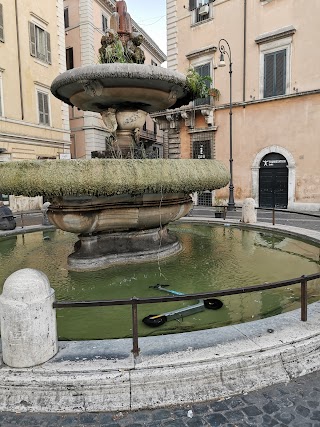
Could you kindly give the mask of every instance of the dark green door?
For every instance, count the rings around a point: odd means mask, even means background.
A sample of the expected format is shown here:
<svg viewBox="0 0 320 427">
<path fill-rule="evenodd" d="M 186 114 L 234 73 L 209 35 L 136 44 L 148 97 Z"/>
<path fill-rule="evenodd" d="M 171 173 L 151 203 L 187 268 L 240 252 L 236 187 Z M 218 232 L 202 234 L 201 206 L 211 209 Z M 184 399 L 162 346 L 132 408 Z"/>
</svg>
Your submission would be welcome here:
<svg viewBox="0 0 320 427">
<path fill-rule="evenodd" d="M 270 153 L 261 160 L 259 178 L 259 206 L 269 208 L 287 208 L 288 204 L 288 168 L 286 159 L 281 155 L 277 153 Z"/>
</svg>

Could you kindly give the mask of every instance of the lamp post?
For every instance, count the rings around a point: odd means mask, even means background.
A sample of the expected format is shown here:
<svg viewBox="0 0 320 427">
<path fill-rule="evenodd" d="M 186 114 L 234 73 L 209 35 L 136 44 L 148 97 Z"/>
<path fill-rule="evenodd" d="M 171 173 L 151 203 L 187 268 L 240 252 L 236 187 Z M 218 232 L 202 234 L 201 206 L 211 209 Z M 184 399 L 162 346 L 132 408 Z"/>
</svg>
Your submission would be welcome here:
<svg viewBox="0 0 320 427">
<path fill-rule="evenodd" d="M 233 174 L 233 157 L 232 124 L 232 62 L 231 49 L 229 43 L 224 38 L 219 40 L 218 48 L 220 52 L 220 56 L 219 67 L 223 67 L 227 64 L 225 64 L 224 56 L 227 55 L 229 60 L 229 65 L 230 87 L 230 96 L 229 119 L 229 137 L 230 135 L 229 144 L 229 156 L 230 172 L 229 195 L 228 205 L 227 209 L 230 211 L 234 211 L 235 209 L 234 195 Z M 228 50 L 226 50 L 224 43 L 228 46 Z"/>
</svg>

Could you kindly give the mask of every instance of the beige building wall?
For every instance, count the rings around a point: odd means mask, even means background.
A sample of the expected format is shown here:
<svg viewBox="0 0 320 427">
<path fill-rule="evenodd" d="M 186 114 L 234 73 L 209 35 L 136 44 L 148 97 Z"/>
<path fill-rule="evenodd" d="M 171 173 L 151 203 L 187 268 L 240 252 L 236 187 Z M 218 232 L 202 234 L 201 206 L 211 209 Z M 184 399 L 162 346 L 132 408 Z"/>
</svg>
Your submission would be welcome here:
<svg viewBox="0 0 320 427">
<path fill-rule="evenodd" d="M 65 28 L 66 40 L 66 48 L 73 48 L 73 66 L 77 67 L 99 63 L 98 51 L 101 46 L 101 38 L 104 34 L 102 23 L 102 16 L 105 16 L 107 28 L 109 27 L 111 15 L 115 9 L 115 0 L 64 0 L 64 10 L 68 9 L 69 25 Z M 75 108 L 69 109 L 72 146 L 71 150 L 73 158 L 91 158 L 91 151 L 101 151 L 105 150 L 105 127 L 99 114 L 90 112 L 79 111 Z M 133 29 L 142 33 L 145 39 L 144 43 L 142 47 L 145 53 L 146 59 L 145 64 L 155 64 L 160 65 L 167 59 L 164 54 L 147 34 L 133 21 Z M 157 145 L 158 150 L 162 151 L 162 143 L 163 139 L 161 131 L 154 132 L 154 121 L 148 116 L 145 130 L 141 130 L 141 137 L 146 140 L 150 140 Z"/>
<path fill-rule="evenodd" d="M 192 104 L 170 114 L 166 113 L 166 118 L 170 117 L 167 127 L 169 150 L 172 145 L 172 157 L 185 157 L 188 151 L 192 157 L 194 144 L 207 140 L 211 140 L 211 156 L 220 159 L 229 167 L 230 153 L 230 63 L 227 53 L 225 59 L 226 67 L 218 67 L 220 58 L 219 39 L 226 39 L 230 46 L 231 52 L 224 41 L 227 52 L 231 54 L 232 70 L 232 134 L 234 190 L 236 204 L 241 204 L 245 197 L 254 197 L 258 206 L 263 196 L 259 178 L 264 157 L 270 153 L 284 157 L 287 163 L 288 174 L 287 193 L 287 208 L 303 210 L 320 210 L 320 120 L 320 56 L 316 55 L 319 39 L 318 20 L 320 5 L 319 0 L 308 0 L 308 8 L 301 0 L 242 0 L 208 0 L 201 1 L 167 0 L 168 67 L 184 73 L 190 67 L 199 67 L 209 63 L 213 87 L 218 88 L 220 92 L 219 100 L 211 98 L 207 106 L 196 106 Z M 284 83 L 277 93 L 265 94 L 265 63 L 273 57 L 278 81 Z M 228 187 L 215 193 L 221 198 L 228 199 L 229 191 Z M 204 7 L 209 13 L 199 16 L 199 3 L 209 3 Z"/>
<path fill-rule="evenodd" d="M 60 154 L 69 154 L 70 140 L 68 114 L 67 107 L 53 97 L 50 92 L 50 86 L 55 77 L 65 69 L 65 49 L 63 19 L 63 0 L 56 0 L 48 2 L 40 2 L 36 0 L 27 0 L 22 3 L 11 0 L 0 0 L 0 6 L 2 29 L 0 42 L 0 161 L 33 160 L 47 158 L 54 159 L 59 158 Z M 31 25 L 35 32 L 32 45 L 30 39 L 30 31 Z M 40 204 L 36 201 L 34 207 L 38 208 Z M 39 110 L 46 114 L 40 115 Z"/>
</svg>

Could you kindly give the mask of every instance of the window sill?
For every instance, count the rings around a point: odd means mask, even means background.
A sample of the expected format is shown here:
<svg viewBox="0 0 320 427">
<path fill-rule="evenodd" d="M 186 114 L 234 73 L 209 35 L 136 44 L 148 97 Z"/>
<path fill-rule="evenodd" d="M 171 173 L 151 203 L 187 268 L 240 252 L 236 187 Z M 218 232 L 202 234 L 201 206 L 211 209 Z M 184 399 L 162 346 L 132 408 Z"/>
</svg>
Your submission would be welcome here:
<svg viewBox="0 0 320 427">
<path fill-rule="evenodd" d="M 191 24 L 191 28 L 194 27 L 196 27 L 200 25 L 208 23 L 212 21 L 213 21 L 213 17 L 209 17 L 209 18 L 202 21 Z"/>
</svg>

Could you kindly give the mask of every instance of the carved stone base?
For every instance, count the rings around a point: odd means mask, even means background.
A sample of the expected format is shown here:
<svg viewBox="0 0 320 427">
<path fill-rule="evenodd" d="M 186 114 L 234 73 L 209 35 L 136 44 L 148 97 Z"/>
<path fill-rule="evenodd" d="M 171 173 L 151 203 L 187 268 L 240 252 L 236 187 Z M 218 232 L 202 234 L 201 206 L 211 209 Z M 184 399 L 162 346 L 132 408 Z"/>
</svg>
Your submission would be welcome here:
<svg viewBox="0 0 320 427">
<path fill-rule="evenodd" d="M 79 235 L 80 240 L 75 245 L 75 252 L 68 257 L 68 269 L 74 271 L 87 271 L 105 268 L 117 264 L 137 263 L 139 262 L 154 261 L 160 258 L 164 258 L 179 252 L 181 249 L 181 245 L 176 236 L 168 231 L 167 227 L 138 231 L 115 233 L 100 233 L 92 235 Z"/>
</svg>

